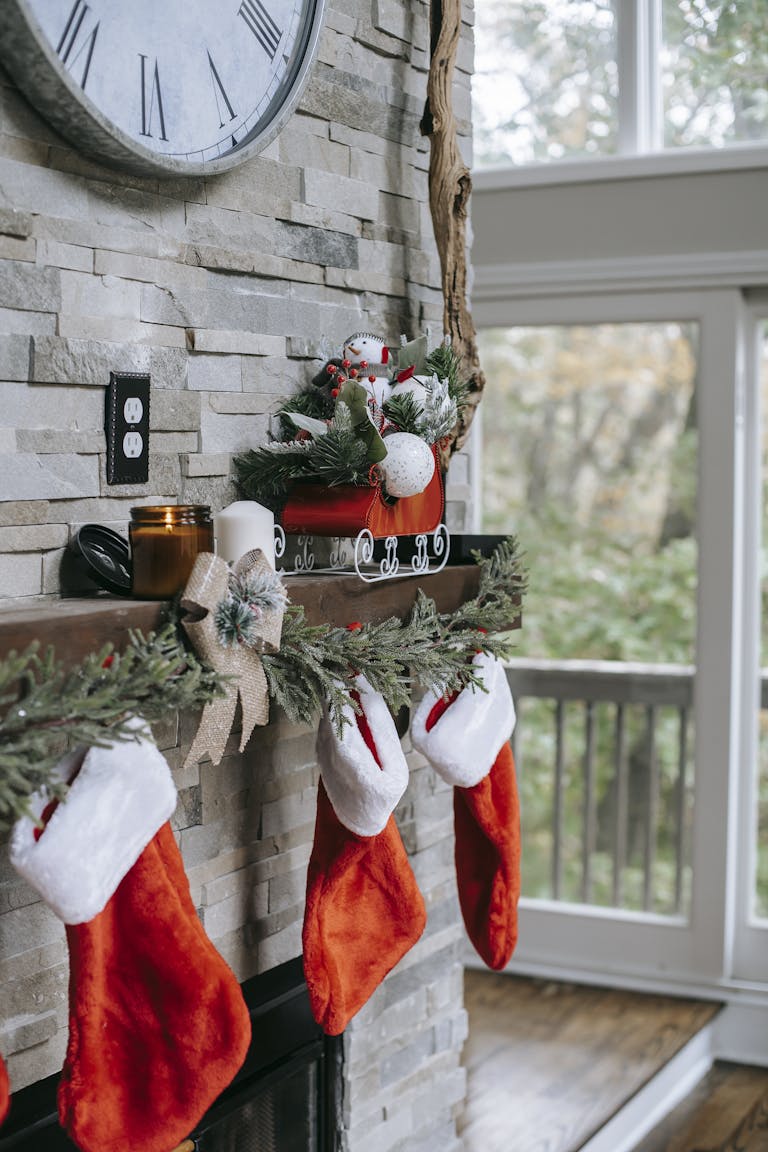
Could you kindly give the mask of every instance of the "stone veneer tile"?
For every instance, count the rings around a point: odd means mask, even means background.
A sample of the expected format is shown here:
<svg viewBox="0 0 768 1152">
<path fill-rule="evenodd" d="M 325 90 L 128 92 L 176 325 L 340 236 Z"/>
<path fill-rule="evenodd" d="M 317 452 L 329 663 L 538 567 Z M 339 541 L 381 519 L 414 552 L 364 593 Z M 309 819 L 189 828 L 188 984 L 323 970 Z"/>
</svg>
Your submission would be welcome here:
<svg viewBox="0 0 768 1152">
<path fill-rule="evenodd" d="M 268 910 L 270 914 L 280 912 L 288 908 L 301 906 L 306 892 L 306 864 L 303 868 L 271 878 L 268 883 Z"/>
<path fill-rule="evenodd" d="M 124 372 L 145 372 L 149 370 L 151 351 L 148 347 L 136 346 L 129 343 L 103 342 L 98 340 L 64 339 L 58 336 L 35 336 L 33 342 L 31 379 L 36 383 L 61 383 L 71 385 L 105 387 L 109 382 L 109 371 Z"/>
<path fill-rule="evenodd" d="M 96 457 L 52 454 L 39 456 L 31 453 L 18 453 L 13 456 L 0 456 L 0 489 L 5 499 L 18 500 L 33 500 L 81 497 L 99 494 L 98 461 Z"/>
<path fill-rule="evenodd" d="M 22 239 L 0 235 L 0 259 L 16 260 L 33 263 L 36 259 L 37 249 L 37 242 L 32 238 Z"/>
<path fill-rule="evenodd" d="M 61 547 L 67 543 L 68 537 L 68 530 L 66 525 L 60 524 L 38 524 L 28 526 L 0 527 L 0 553 L 25 553 L 43 551 Z"/>
<path fill-rule="evenodd" d="M 17 309 L 41 312 L 59 312 L 62 303 L 60 271 L 52 267 L 45 268 L 11 260 L 1 260 L 0 265 L 0 306 Z"/>
<path fill-rule="evenodd" d="M 0 381 L 26 381 L 30 379 L 31 370 L 32 342 L 31 336 L 15 334 L 0 336 Z"/>
<path fill-rule="evenodd" d="M 197 431 L 200 426 L 201 400 L 200 395 L 173 390 L 157 391 L 153 389 L 150 393 L 150 431 Z"/>
<path fill-rule="evenodd" d="M 39 1015 L 26 1014 L 6 1022 L 0 1033 L 0 1044 L 5 1055 L 9 1056 L 16 1052 L 33 1047 L 44 1042 L 54 1036 L 58 1028 L 57 1015 L 53 1010 Z"/>
<path fill-rule="evenodd" d="M 198 478 L 183 478 L 179 497 L 181 502 L 193 504 L 206 504 L 215 509 L 223 508 L 241 497 L 233 480 L 224 478 L 206 476 Z"/>
<path fill-rule="evenodd" d="M 21 453 L 55 454 L 92 455 L 106 452 L 106 437 L 103 429 L 97 429 L 78 431 L 32 428 L 19 428 L 16 433 L 17 448 Z"/>
<path fill-rule="evenodd" d="M 62 217 L 84 221 L 88 216 L 88 199 L 86 182 L 46 168 L 3 158 L 3 190 L 8 202 L 18 209 L 29 219 L 30 215 Z M 35 231 L 35 225 L 33 221 L 30 231 Z"/>
<path fill-rule="evenodd" d="M 258 941 L 258 972 L 265 972 L 276 966 L 301 955 L 301 920 L 297 918 L 287 926 Z"/>
<path fill-rule="evenodd" d="M 182 474 L 187 478 L 214 477 L 228 477 L 232 469 L 231 457 L 228 453 L 212 454 L 213 455 L 193 454 L 182 456 Z"/>
<path fill-rule="evenodd" d="M 268 428 L 268 418 L 264 415 L 252 415 L 247 419 L 232 419 L 229 414 L 216 412 L 209 403 L 204 403 L 201 413 L 200 430 L 200 446 L 203 453 L 213 455 L 224 452 L 235 453 L 264 442 Z"/>
<path fill-rule="evenodd" d="M 27 336 L 38 334 L 51 334 L 55 333 L 57 322 L 57 317 L 55 313 L 25 311 L 20 309 L 0 307 L 0 334 L 20 334 Z"/>
<path fill-rule="evenodd" d="M 195 352 L 222 353 L 238 353 L 242 355 L 265 357 L 270 356 L 282 357 L 285 353 L 286 342 L 284 337 L 263 335 L 258 333 L 200 329 L 193 329 L 192 334 L 192 347 Z"/>
<path fill-rule="evenodd" d="M 32 234 L 33 218 L 31 214 L 25 213 L 3 204 L 0 208 L 0 235 L 24 239 Z"/>
<path fill-rule="evenodd" d="M 3 1022 L 3 1030 L 14 1019 L 30 1014 L 35 1010 L 42 1013 L 59 1010 L 66 1004 L 68 977 L 67 964 L 61 962 L 42 968 L 38 968 L 31 962 L 29 970 L 14 979 L 6 982 L 3 989 L 3 1000 L 4 1008 L 8 1015 Z M 64 939 L 64 930 L 62 926 L 62 943 Z M 38 956 L 32 955 L 32 962 Z"/>
<path fill-rule="evenodd" d="M 12 1055 L 8 1061 L 8 1069 L 13 1089 L 18 1090 L 47 1076 L 61 1068 L 65 1055 L 67 1043 L 67 1028 L 62 1028 L 43 1045 L 37 1045 Z"/>
<path fill-rule="evenodd" d="M 210 392 L 242 391 L 242 374 L 240 357 L 236 355 L 208 355 L 196 353 L 190 356 L 188 367 L 188 386 L 190 390 Z"/>
</svg>

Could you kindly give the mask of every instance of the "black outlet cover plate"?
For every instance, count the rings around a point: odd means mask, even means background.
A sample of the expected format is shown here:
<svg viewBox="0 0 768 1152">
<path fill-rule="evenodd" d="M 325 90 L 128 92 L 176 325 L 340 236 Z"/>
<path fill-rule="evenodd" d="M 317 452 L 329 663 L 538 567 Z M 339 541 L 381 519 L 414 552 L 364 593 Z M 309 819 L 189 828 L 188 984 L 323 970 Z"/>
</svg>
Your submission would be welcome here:
<svg viewBox="0 0 768 1152">
<path fill-rule="evenodd" d="M 105 427 L 107 446 L 106 472 L 108 484 L 143 484 L 148 482 L 149 468 L 150 378 L 148 374 L 112 372 L 106 394 Z"/>
</svg>

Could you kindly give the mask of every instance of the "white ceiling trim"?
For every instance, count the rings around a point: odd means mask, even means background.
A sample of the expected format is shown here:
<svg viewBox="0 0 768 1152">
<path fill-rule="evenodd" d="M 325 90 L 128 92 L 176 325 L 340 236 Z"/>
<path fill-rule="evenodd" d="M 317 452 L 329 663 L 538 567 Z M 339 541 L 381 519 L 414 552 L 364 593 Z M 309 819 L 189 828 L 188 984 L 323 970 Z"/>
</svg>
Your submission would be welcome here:
<svg viewBox="0 0 768 1152">
<path fill-rule="evenodd" d="M 473 266 L 472 301 L 508 299 L 534 295 L 571 294 L 600 291 L 638 291 L 735 287 L 754 287 L 768 285 L 768 250 L 755 250 L 604 258 L 587 260 L 503 263 Z"/>
</svg>

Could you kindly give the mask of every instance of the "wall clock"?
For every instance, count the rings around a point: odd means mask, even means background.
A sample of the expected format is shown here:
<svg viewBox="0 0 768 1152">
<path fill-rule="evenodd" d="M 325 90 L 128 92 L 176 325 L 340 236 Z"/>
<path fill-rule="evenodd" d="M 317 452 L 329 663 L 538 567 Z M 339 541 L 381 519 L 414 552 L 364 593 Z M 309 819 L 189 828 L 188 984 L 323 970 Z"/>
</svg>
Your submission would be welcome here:
<svg viewBox="0 0 768 1152">
<path fill-rule="evenodd" d="M 299 100 L 317 48 L 325 0 L 0 0 L 0 57 L 25 95 L 63 135 L 96 159 L 136 172 L 163 176 L 207 174 L 222 171 L 244 161 L 272 140 Z"/>
</svg>

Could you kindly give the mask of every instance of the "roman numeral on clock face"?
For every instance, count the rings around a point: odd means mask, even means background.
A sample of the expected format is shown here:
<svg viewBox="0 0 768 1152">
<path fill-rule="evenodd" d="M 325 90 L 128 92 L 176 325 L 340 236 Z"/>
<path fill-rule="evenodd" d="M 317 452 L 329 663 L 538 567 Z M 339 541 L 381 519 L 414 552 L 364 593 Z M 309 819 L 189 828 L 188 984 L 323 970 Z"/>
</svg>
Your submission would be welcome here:
<svg viewBox="0 0 768 1152">
<path fill-rule="evenodd" d="M 148 66 L 148 57 L 139 53 L 140 65 L 141 103 L 141 136 L 152 137 L 153 119 L 157 118 L 160 132 L 159 139 L 168 142 L 166 132 L 157 58 L 152 69 Z"/>
<path fill-rule="evenodd" d="M 271 16 L 260 0 L 243 0 L 238 11 L 239 15 L 243 18 L 247 25 L 271 60 L 274 60 L 281 37 L 282 31 Z"/>
<path fill-rule="evenodd" d="M 224 88 L 210 53 L 207 50 L 207 54 L 213 90 L 220 121 L 219 127 L 224 128 L 224 114 L 222 110 L 222 101 L 230 121 L 236 118 L 236 114 Z"/>
<path fill-rule="evenodd" d="M 80 76 L 80 87 L 85 90 L 99 28 L 100 22 L 93 24 L 89 6 L 84 0 L 75 0 L 70 11 L 67 21 L 56 49 L 58 55 L 64 65 L 73 73 L 79 65 L 82 69 Z"/>
</svg>

